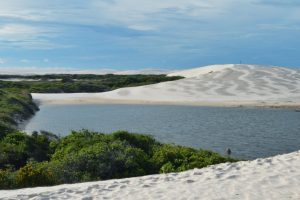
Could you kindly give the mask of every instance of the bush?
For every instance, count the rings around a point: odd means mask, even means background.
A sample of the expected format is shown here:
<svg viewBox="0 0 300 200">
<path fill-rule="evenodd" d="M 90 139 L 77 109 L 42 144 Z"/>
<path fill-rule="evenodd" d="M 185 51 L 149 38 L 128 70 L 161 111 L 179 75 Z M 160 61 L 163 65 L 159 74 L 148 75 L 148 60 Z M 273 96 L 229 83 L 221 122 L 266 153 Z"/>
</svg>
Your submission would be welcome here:
<svg viewBox="0 0 300 200">
<path fill-rule="evenodd" d="M 11 189 L 16 187 L 15 177 L 15 173 L 14 173 L 9 169 L 5 169 L 7 170 L 0 169 L 0 189 Z"/>
<path fill-rule="evenodd" d="M 60 178 L 59 182 L 64 183 L 71 183 L 84 181 L 103 180 L 114 178 L 119 178 L 136 176 L 145 175 L 146 173 L 145 169 L 148 163 L 146 162 L 149 160 L 147 156 L 142 150 L 128 146 L 123 142 L 119 141 L 115 141 L 111 143 L 99 142 L 91 146 L 86 147 L 82 148 L 79 152 L 75 152 L 65 157 L 61 160 L 55 160 L 60 163 L 58 173 Z"/>
<path fill-rule="evenodd" d="M 8 166 L 12 166 L 17 169 L 25 165 L 28 158 L 29 158 L 28 151 L 27 138 L 24 134 L 16 132 L 17 133 L 12 133 L 7 135 L 1 142 L 0 140 L 0 168 L 5 168 Z"/>
<path fill-rule="evenodd" d="M 201 168 L 206 167 L 210 165 L 217 164 L 224 162 L 233 162 L 237 160 L 223 157 L 216 153 L 210 151 L 198 150 L 191 148 L 175 145 L 164 144 L 155 149 L 154 154 L 152 159 L 160 173 L 179 172 L 195 168 Z"/>
<path fill-rule="evenodd" d="M 49 160 L 50 156 L 54 151 L 54 150 L 50 145 L 51 142 L 59 140 L 51 134 L 43 132 L 40 134 L 34 134 L 31 136 L 21 132 L 16 131 L 6 135 L 0 142 L 0 168 L 4 168 L 9 165 L 15 167 L 13 168 L 18 169 L 26 164 L 29 159 L 35 160 L 40 162 Z"/>
<path fill-rule="evenodd" d="M 47 162 L 43 163 L 29 162 L 27 165 L 19 169 L 16 174 L 16 183 L 18 187 L 28 187 L 43 186 L 47 186 L 52 185 L 56 183 L 55 178 L 53 172 L 49 169 L 48 164 Z"/>
<path fill-rule="evenodd" d="M 105 135 L 101 133 L 91 132 L 87 130 L 83 130 L 81 131 L 77 131 L 79 132 L 74 131 L 69 135 L 65 137 L 61 138 L 61 140 L 53 142 L 49 145 L 56 149 L 51 159 L 54 160 L 60 160 L 69 155 L 80 151 L 83 147 L 88 147 L 97 143 L 100 142 L 108 141 L 109 139 Z"/>
<path fill-rule="evenodd" d="M 14 130 L 11 126 L 0 121 L 0 140 L 3 138 L 9 133 L 13 132 Z"/>
<path fill-rule="evenodd" d="M 142 149 L 144 151 L 149 154 L 152 154 L 154 146 L 161 144 L 157 142 L 152 136 L 146 135 L 129 133 L 126 131 L 117 131 L 112 134 L 113 139 L 115 140 L 119 140 L 128 142 L 131 146 Z"/>
</svg>

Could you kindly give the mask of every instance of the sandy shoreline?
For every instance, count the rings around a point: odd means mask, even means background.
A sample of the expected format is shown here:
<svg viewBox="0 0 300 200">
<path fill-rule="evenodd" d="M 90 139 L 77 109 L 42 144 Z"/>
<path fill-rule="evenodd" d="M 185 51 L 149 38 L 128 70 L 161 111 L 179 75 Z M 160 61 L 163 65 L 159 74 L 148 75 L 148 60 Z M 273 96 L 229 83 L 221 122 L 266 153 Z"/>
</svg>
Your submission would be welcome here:
<svg viewBox="0 0 300 200">
<path fill-rule="evenodd" d="M 294 102 L 274 102 L 252 101 L 221 101 L 223 102 L 215 101 L 188 102 L 186 101 L 152 101 L 134 100 L 114 99 L 110 99 L 95 97 L 95 95 L 102 93 L 85 93 L 57 94 L 38 94 L 34 93 L 36 94 L 32 94 L 34 101 L 37 105 L 65 105 L 88 104 L 124 104 L 135 105 L 133 104 L 140 105 L 164 105 L 187 106 L 213 107 L 239 107 L 262 108 L 271 108 L 294 109 L 296 110 L 300 109 L 300 103 Z"/>
</svg>

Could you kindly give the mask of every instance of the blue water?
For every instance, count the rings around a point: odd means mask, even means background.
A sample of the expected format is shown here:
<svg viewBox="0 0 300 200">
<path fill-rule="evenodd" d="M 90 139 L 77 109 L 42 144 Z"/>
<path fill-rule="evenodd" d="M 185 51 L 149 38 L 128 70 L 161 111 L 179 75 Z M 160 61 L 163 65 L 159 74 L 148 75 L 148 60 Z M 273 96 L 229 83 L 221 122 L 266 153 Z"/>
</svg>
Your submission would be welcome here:
<svg viewBox="0 0 300 200">
<path fill-rule="evenodd" d="M 143 133 L 152 135 L 161 142 L 174 143 L 199 148 L 213 150 L 223 154 L 226 148 L 231 148 L 234 156 L 243 159 L 253 159 L 259 157 L 265 157 L 283 153 L 291 152 L 300 149 L 300 112 L 296 112 L 292 110 L 274 109 L 230 108 L 179 106 L 136 105 L 47 105 L 39 107 L 41 110 L 32 118 L 25 128 L 26 131 L 31 132 L 35 130 L 46 130 L 63 136 L 69 134 L 71 130 L 88 129 L 108 133 L 118 130 L 127 130 L 132 132 Z"/>
</svg>

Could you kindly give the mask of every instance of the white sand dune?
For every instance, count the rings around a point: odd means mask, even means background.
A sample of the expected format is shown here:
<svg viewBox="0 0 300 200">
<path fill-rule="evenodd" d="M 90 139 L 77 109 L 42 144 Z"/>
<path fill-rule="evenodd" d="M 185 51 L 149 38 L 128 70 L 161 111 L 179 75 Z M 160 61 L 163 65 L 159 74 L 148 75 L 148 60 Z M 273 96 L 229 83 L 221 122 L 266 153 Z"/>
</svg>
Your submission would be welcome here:
<svg viewBox="0 0 300 200">
<path fill-rule="evenodd" d="M 168 199 L 172 200 L 189 199 L 218 200 L 229 200 L 239 199 L 243 200 L 247 199 L 254 200 L 271 200 L 300 199 L 300 151 L 292 153 L 263 159 L 259 159 L 252 161 L 244 161 L 236 163 L 227 163 L 211 166 L 207 168 L 190 170 L 186 172 L 147 176 L 134 178 L 94 182 L 76 184 L 24 189 L 7 191 L 0 191 L 0 199 L 115 199 L 123 200 L 130 199 L 139 199 L 143 200 L 148 199 Z"/>
<path fill-rule="evenodd" d="M 147 103 L 170 104 L 214 105 L 229 106 L 249 105 L 262 106 L 300 106 L 300 70 L 279 67 L 233 64 L 227 65 L 214 65 L 176 72 L 170 74 L 167 76 L 183 76 L 187 78 L 179 80 L 144 86 L 137 87 L 123 88 L 108 92 L 102 93 L 86 94 L 33 94 L 34 99 L 41 103 L 103 103 L 107 102 L 114 103 Z"/>
</svg>

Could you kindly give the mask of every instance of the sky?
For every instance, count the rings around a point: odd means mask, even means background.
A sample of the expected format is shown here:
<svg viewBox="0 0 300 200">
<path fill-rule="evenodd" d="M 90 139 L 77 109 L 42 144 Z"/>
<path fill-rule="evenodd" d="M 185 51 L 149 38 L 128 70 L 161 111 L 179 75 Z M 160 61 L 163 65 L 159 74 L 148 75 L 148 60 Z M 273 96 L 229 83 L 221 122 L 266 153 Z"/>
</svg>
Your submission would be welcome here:
<svg viewBox="0 0 300 200">
<path fill-rule="evenodd" d="M 183 69 L 213 64 L 240 63 L 296 67 L 300 67 L 300 0 L 294 0 L 146 0 L 21 0 L 0 0 L 0 68 L 63 69 L 107 69 L 124 70 L 147 69 Z"/>
</svg>

